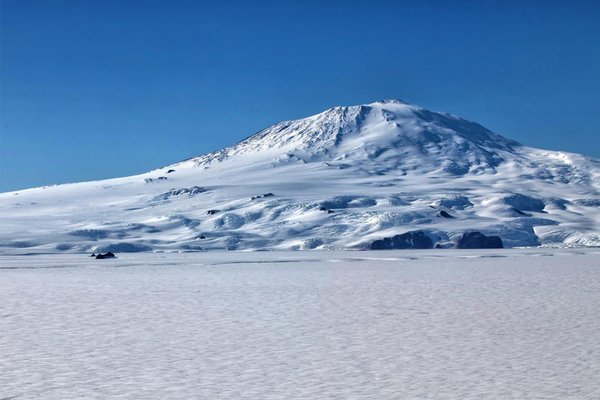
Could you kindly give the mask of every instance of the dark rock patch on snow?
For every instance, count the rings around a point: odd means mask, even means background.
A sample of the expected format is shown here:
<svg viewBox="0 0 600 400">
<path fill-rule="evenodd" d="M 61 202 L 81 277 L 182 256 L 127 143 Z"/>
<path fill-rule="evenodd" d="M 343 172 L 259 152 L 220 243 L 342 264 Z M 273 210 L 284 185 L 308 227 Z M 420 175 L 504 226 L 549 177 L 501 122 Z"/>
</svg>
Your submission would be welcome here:
<svg viewBox="0 0 600 400">
<path fill-rule="evenodd" d="M 103 254 L 99 254 L 94 257 L 97 259 L 107 259 L 116 258 L 115 254 L 109 251 L 107 253 Z"/>
<path fill-rule="evenodd" d="M 204 187 L 194 186 L 189 188 L 173 189 L 167 192 L 161 194 L 153 198 L 155 201 L 166 200 L 172 197 L 177 196 L 185 195 L 186 194 L 190 196 L 196 195 L 207 191 Z"/>
<path fill-rule="evenodd" d="M 261 199 L 264 198 L 272 197 L 275 195 L 272 193 L 267 193 L 265 194 L 253 196 L 252 195 L 251 200 Z"/>
<path fill-rule="evenodd" d="M 413 231 L 391 237 L 387 237 L 373 242 L 370 246 L 370 249 L 374 250 L 395 249 L 428 249 L 433 247 L 433 240 L 422 231 Z"/>
<path fill-rule="evenodd" d="M 168 179 L 167 177 L 161 176 L 155 179 L 151 178 L 145 178 L 144 180 L 146 184 L 156 182 L 157 179 L 159 181 L 163 181 Z"/>
<path fill-rule="evenodd" d="M 494 248 L 504 248 L 503 243 L 501 238 L 497 236 L 487 236 L 479 232 L 476 231 L 463 234 L 457 243 L 457 248 L 462 249 L 471 249 Z"/>
<path fill-rule="evenodd" d="M 443 210 L 441 212 L 440 210 L 439 216 L 443 217 L 444 218 L 452 219 L 455 218 L 455 217 L 451 215 L 447 212 Z"/>
<path fill-rule="evenodd" d="M 334 211 L 325 207 L 319 207 L 319 211 L 327 212 L 328 214 L 333 213 L 334 213 Z"/>
</svg>

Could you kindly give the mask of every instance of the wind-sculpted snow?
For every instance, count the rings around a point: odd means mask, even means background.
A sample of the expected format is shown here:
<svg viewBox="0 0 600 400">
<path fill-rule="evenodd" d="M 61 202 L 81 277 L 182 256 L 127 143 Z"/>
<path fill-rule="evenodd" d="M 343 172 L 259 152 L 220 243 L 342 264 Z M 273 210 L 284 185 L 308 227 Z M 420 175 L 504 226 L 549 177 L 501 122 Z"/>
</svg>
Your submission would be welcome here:
<svg viewBox="0 0 600 400">
<path fill-rule="evenodd" d="M 355 195 L 346 195 L 342 196 L 337 196 L 331 199 L 326 200 L 321 202 L 319 206 L 330 209 L 335 209 L 371 207 L 376 205 L 376 201 L 374 199 L 367 197 Z"/>
<path fill-rule="evenodd" d="M 541 200 L 533 197 L 520 194 L 514 194 L 506 196 L 502 199 L 504 203 L 509 205 L 520 210 L 527 211 L 537 211 L 539 212 L 544 210 L 545 206 L 544 202 Z"/>
<path fill-rule="evenodd" d="M 600 199 L 577 199 L 573 201 L 573 203 L 578 205 L 587 207 L 600 208 Z"/>
<path fill-rule="evenodd" d="M 207 252 L 188 254 L 122 253 L 115 259 L 98 260 L 79 254 L 0 256 L 0 399 L 85 399 L 227 399 L 248 400 L 365 399 L 558 400 L 596 400 L 600 398 L 600 274 L 598 249 L 501 249 L 495 250 L 434 250 L 298 252 Z M 317 242 L 308 241 L 303 248 L 319 247 Z"/>
<path fill-rule="evenodd" d="M 114 232 L 98 229 L 80 229 L 71 232 L 70 234 L 74 236 L 82 237 L 87 238 L 94 240 L 98 240 L 107 238 L 114 234 Z"/>
<path fill-rule="evenodd" d="M 454 208 L 462 210 L 473 205 L 467 197 L 458 195 L 450 195 L 450 196 L 440 199 L 434 201 L 433 204 L 434 207 L 441 207 L 450 209 Z"/>
<path fill-rule="evenodd" d="M 233 213 L 229 213 L 217 218 L 214 223 L 214 229 L 218 230 L 229 229 L 237 229 L 244 225 L 246 221 L 244 217 Z"/>
<path fill-rule="evenodd" d="M 464 118 L 429 111 L 396 99 L 358 106 L 336 107 L 311 117 L 278 123 L 228 148 L 136 176 L 78 184 L 58 185 L 0 194 L 0 253 L 83 252 L 106 248 L 157 251 L 301 249 L 367 249 L 375 241 L 414 231 L 428 232 L 436 247 L 454 247 L 463 233 L 474 232 L 501 238 L 505 246 L 600 246 L 600 162 L 580 155 L 525 147 Z"/>
</svg>

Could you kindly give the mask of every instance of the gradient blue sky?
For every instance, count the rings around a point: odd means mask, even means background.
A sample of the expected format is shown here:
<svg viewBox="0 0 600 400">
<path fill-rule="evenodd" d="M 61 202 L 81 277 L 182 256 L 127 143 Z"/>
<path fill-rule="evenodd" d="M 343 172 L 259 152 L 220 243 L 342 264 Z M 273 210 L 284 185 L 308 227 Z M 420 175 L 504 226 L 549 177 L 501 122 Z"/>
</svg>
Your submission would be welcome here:
<svg viewBox="0 0 600 400">
<path fill-rule="evenodd" d="M 433 110 L 450 112 L 476 121 L 497 132 L 528 145 L 583 153 L 600 159 L 600 1 L 310 1 L 248 2 L 65 0 L 1 0 L 1 51 L 0 192 L 47 184 L 116 177 L 139 173 L 229 145 L 277 121 L 308 116 L 335 105 L 362 104 L 385 98 L 400 98 Z"/>
</svg>

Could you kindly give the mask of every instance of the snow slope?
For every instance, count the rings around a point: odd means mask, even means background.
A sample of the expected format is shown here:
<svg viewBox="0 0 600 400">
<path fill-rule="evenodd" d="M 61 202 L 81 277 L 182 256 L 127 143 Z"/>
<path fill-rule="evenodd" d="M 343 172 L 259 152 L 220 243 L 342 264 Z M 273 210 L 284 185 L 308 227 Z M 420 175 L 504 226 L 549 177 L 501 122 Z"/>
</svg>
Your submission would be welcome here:
<svg viewBox="0 0 600 400">
<path fill-rule="evenodd" d="M 105 250 L 136 251 L 227 249 L 301 249 L 368 248 L 372 241 L 410 231 L 422 230 L 441 247 L 452 247 L 462 233 L 475 230 L 500 236 L 506 246 L 600 246 L 600 161 L 571 153 L 548 151 L 527 147 L 490 131 L 480 125 L 449 114 L 433 112 L 399 100 L 388 100 L 360 106 L 336 107 L 308 118 L 278 123 L 230 147 L 139 175 L 109 180 L 52 186 L 0 194 L 0 253 L 22 253 Z M 442 217 L 441 211 L 454 218 Z"/>
</svg>

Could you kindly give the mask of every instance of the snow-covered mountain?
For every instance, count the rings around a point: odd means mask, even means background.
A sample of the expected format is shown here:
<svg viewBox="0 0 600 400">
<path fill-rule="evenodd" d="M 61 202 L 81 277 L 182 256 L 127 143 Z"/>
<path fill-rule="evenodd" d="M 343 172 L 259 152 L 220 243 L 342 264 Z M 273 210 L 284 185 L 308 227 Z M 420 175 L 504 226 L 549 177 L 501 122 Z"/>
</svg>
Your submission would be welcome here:
<svg viewBox="0 0 600 400">
<path fill-rule="evenodd" d="M 476 231 L 500 237 L 505 246 L 600 246 L 600 161 L 576 154 L 530 148 L 492 132 L 478 124 L 452 115 L 430 111 L 396 99 L 364 105 L 333 108 L 308 118 L 278 123 L 228 148 L 135 176 L 92 182 L 51 186 L 0 194 L 0 252 L 16 252 L 117 250 L 121 251 L 239 249 L 298 249 L 369 248 L 374 241 L 406 232 L 420 231 L 439 247 L 452 247 L 465 232 Z"/>
</svg>

